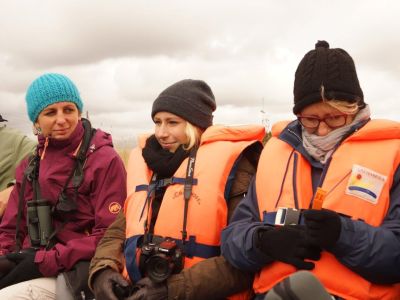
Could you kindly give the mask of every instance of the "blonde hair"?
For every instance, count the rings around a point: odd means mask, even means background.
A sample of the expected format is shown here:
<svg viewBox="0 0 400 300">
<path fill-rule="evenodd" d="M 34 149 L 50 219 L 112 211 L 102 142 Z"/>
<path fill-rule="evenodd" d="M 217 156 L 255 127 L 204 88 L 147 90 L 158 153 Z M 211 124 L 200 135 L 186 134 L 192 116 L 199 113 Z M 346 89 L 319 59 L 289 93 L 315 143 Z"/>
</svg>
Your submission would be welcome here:
<svg viewBox="0 0 400 300">
<path fill-rule="evenodd" d="M 350 102 L 343 100 L 334 99 L 330 100 L 325 97 L 325 92 L 324 87 L 325 86 L 321 85 L 321 95 L 323 102 L 338 110 L 342 113 L 349 115 L 356 114 L 359 110 L 359 108 L 358 101 L 354 102 Z"/>
<path fill-rule="evenodd" d="M 198 146 L 200 143 L 201 136 L 203 132 L 199 127 L 195 126 L 189 122 L 187 120 L 186 122 L 185 133 L 187 137 L 187 142 L 183 147 L 184 150 L 189 150 L 193 148 L 194 146 Z"/>
</svg>

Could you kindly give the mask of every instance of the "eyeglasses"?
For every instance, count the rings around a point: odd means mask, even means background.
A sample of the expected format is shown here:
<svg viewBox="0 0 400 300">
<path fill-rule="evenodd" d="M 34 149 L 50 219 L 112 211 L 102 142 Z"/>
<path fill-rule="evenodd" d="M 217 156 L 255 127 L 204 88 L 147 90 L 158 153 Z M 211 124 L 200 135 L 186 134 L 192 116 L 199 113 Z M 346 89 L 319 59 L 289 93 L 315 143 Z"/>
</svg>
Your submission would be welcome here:
<svg viewBox="0 0 400 300">
<path fill-rule="evenodd" d="M 298 115 L 297 117 L 299 121 L 305 128 L 314 129 L 318 128 L 319 126 L 321 121 L 322 121 L 328 126 L 333 129 L 336 128 L 342 127 L 346 124 L 347 116 L 346 114 L 340 114 L 336 115 L 329 115 L 323 118 L 321 118 L 313 116 L 306 116 Z"/>
</svg>

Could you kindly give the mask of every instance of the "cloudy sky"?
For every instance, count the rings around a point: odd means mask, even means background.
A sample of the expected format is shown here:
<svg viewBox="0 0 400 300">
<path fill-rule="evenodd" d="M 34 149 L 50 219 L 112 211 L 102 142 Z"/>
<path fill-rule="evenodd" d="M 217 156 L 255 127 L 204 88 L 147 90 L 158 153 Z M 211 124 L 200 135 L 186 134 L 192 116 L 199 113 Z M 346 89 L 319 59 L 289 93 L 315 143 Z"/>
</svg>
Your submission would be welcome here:
<svg viewBox="0 0 400 300">
<path fill-rule="evenodd" d="M 344 1 L 268 0 L 183 0 L 131 1 L 115 0 L 37 0 L 0 0 L 0 112 L 9 122 L 8 126 L 16 127 L 31 136 L 31 124 L 27 116 L 24 97 L 27 87 L 38 76 L 46 72 L 56 72 L 66 74 L 77 84 L 93 125 L 112 133 L 117 142 L 131 141 L 139 133 L 152 130 L 150 115 L 152 102 L 163 89 L 175 82 L 184 78 L 203 79 L 212 87 L 218 106 L 215 116 L 215 123 L 237 124 L 250 123 L 261 123 L 264 117 L 272 121 L 291 118 L 294 73 L 299 62 L 306 52 L 312 49 L 317 40 L 327 40 L 333 48 L 339 47 L 348 51 L 355 61 L 366 102 L 370 104 L 373 116 L 400 120 L 400 37 L 400 2 L 361 0 Z"/>
</svg>

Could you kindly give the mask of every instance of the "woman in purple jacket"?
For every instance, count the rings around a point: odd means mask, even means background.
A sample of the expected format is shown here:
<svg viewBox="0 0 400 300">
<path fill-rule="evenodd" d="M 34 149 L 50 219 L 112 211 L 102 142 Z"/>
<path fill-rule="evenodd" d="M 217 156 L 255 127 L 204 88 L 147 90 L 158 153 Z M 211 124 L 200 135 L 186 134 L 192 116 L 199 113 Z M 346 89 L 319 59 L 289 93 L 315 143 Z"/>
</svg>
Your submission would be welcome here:
<svg viewBox="0 0 400 300">
<path fill-rule="evenodd" d="M 19 297 L 26 299 L 52 299 L 59 298 L 61 291 L 57 289 L 65 283 L 74 299 L 82 297 L 90 299 L 86 283 L 88 263 L 92 257 L 98 242 L 121 208 L 126 197 L 126 174 L 123 163 L 113 147 L 110 135 L 98 129 L 92 129 L 88 120 L 81 118 L 83 104 L 76 86 L 69 78 L 60 74 L 44 74 L 35 80 L 28 88 L 26 99 L 29 117 L 38 136 L 38 145 L 35 155 L 23 161 L 16 171 L 16 184 L 12 192 L 0 228 L 0 299 L 15 299 Z"/>
</svg>

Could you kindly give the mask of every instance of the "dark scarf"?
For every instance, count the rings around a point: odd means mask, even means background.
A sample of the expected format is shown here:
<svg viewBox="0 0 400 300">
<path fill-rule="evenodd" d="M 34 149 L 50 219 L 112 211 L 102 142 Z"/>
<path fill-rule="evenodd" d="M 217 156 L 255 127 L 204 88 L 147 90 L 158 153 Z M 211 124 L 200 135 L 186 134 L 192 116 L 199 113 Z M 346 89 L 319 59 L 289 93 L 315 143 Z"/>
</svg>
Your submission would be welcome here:
<svg viewBox="0 0 400 300">
<path fill-rule="evenodd" d="M 176 171 L 179 167 L 185 158 L 189 156 L 189 151 L 184 150 L 182 146 L 179 146 L 175 152 L 173 153 L 166 150 L 161 147 L 154 135 L 152 135 L 147 139 L 144 149 L 143 147 L 142 155 L 147 165 L 153 172 L 157 174 L 157 179 L 171 177 Z"/>
<path fill-rule="evenodd" d="M 181 164 L 184 159 L 189 156 L 189 152 L 184 150 L 181 145 L 173 154 L 167 150 L 164 150 L 161 146 L 153 134 L 152 136 L 148 138 L 142 152 L 142 155 L 148 167 L 157 175 L 157 179 L 167 178 L 172 177 Z M 163 186 L 165 187 L 156 188 L 154 200 L 152 202 L 152 211 L 151 218 L 149 226 L 149 232 L 152 233 L 154 232 L 154 228 L 165 191 L 167 187 Z"/>
</svg>

